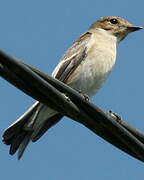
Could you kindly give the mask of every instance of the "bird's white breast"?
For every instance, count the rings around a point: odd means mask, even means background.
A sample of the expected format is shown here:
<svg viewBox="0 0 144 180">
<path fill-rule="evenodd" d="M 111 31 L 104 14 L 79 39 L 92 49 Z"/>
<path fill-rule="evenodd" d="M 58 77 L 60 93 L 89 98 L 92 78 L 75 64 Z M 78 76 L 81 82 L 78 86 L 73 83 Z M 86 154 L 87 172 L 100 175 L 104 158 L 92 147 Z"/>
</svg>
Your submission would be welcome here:
<svg viewBox="0 0 144 180">
<path fill-rule="evenodd" d="M 83 62 L 82 62 L 74 73 L 73 76 L 72 80 L 69 84 L 74 88 L 80 90 L 84 93 L 90 96 L 90 97 L 94 95 L 101 86 L 106 79 L 110 73 L 115 63 L 116 55 L 116 38 L 106 33 L 103 29 L 102 31 L 98 29 L 98 31 L 92 34 L 92 36 L 90 40 L 87 45 L 87 55 Z"/>
</svg>

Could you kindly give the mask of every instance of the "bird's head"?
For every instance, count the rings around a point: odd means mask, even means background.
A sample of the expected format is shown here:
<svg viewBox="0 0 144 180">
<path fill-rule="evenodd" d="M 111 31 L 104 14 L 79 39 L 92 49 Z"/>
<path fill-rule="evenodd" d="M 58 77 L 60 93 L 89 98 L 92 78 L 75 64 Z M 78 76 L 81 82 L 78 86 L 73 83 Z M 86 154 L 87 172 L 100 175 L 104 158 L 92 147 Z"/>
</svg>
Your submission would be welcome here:
<svg viewBox="0 0 144 180">
<path fill-rule="evenodd" d="M 91 25 L 90 30 L 93 30 L 98 28 L 102 29 L 106 31 L 112 35 L 116 36 L 118 40 L 119 41 L 123 40 L 129 33 L 142 29 L 143 29 L 143 27 L 137 26 L 135 26 L 124 19 L 119 17 L 111 16 L 103 18 L 102 18 L 94 23 L 94 24 Z"/>
</svg>

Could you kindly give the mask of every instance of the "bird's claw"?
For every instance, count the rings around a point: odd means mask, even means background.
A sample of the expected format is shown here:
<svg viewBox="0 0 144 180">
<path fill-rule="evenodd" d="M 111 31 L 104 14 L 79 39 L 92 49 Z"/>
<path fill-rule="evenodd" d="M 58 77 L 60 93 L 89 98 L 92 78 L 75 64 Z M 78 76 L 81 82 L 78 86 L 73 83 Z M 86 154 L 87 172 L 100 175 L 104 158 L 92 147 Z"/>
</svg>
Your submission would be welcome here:
<svg viewBox="0 0 144 180">
<path fill-rule="evenodd" d="M 79 89 L 79 93 L 84 97 L 85 101 L 89 101 L 89 96 L 86 94 L 82 93 L 81 89 L 80 91 Z"/>
<path fill-rule="evenodd" d="M 120 123 L 122 119 L 120 115 L 116 113 L 112 112 L 112 110 L 109 110 L 108 112 L 112 118 L 113 118 L 119 123 Z"/>
</svg>

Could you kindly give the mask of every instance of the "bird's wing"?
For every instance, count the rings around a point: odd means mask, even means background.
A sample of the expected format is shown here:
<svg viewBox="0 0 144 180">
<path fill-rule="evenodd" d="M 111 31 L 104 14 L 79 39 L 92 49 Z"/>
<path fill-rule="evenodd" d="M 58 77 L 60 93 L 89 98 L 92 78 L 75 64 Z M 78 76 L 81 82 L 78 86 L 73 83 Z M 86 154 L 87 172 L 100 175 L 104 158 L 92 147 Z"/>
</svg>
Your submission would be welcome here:
<svg viewBox="0 0 144 180">
<path fill-rule="evenodd" d="M 89 40 L 91 36 L 91 34 L 90 32 L 86 32 L 76 40 L 73 44 L 66 52 L 62 58 L 60 62 L 53 72 L 52 75 L 54 77 L 66 83 L 69 77 L 76 69 L 80 64 L 81 62 L 85 60 L 87 47 L 87 43 Z"/>
</svg>

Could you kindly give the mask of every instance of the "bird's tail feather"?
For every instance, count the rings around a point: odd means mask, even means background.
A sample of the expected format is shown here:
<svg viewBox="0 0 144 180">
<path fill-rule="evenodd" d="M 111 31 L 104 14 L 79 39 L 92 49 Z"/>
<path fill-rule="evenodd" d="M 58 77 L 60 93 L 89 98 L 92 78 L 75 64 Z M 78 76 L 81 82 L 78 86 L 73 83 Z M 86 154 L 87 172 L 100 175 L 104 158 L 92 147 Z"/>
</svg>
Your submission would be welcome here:
<svg viewBox="0 0 144 180">
<path fill-rule="evenodd" d="M 31 139 L 32 132 L 28 132 L 24 137 L 24 138 L 20 144 L 18 152 L 18 159 L 20 159 L 21 158 L 23 154 Z"/>
<path fill-rule="evenodd" d="M 55 115 L 50 118 L 47 119 L 47 120 L 43 125 L 36 135 L 32 138 L 32 142 L 35 142 L 41 138 L 47 130 L 53 126 L 60 121 L 60 119 L 64 116 L 62 115 L 58 113 L 58 114 Z"/>
<path fill-rule="evenodd" d="M 16 132 L 19 132 L 22 126 L 23 127 L 27 122 L 28 124 L 28 121 L 36 111 L 38 107 L 39 103 L 37 102 L 31 106 L 23 115 L 6 129 L 3 135 L 3 140 L 5 144 L 9 145 L 10 142 L 12 137 L 18 133 Z"/>
<path fill-rule="evenodd" d="M 6 129 L 3 135 L 3 141 L 6 145 L 10 145 L 10 148 L 9 153 L 12 155 L 16 153 L 17 150 L 18 152 L 18 158 L 19 160 L 22 156 L 26 148 L 30 141 L 36 142 L 47 130 L 58 122 L 62 117 L 62 115 L 54 113 L 52 114 L 54 115 L 49 118 L 49 114 L 50 113 L 46 112 L 47 116 L 47 119 L 39 119 L 44 117 L 42 116 L 38 116 L 41 115 L 39 112 L 45 113 L 43 112 L 49 108 L 46 109 L 43 104 L 43 109 L 41 109 L 42 107 L 40 103 L 38 102 L 36 102 L 31 108 L 22 115 L 19 119 Z M 36 124 L 37 119 L 42 122 L 40 125 L 35 127 L 34 125 Z M 45 115 L 44 118 L 46 117 Z"/>
</svg>

